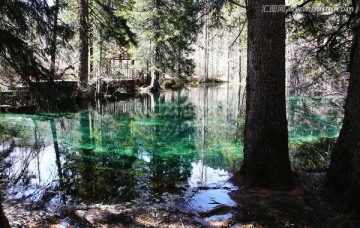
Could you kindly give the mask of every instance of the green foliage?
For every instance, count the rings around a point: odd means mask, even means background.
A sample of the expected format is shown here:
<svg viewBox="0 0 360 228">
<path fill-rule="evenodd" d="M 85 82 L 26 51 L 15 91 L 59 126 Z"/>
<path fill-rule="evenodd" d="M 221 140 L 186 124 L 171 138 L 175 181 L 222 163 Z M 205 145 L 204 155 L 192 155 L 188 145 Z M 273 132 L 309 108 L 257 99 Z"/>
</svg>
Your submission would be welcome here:
<svg viewBox="0 0 360 228">
<path fill-rule="evenodd" d="M 330 98 L 326 99 L 324 98 L 320 100 L 314 100 L 310 98 L 302 97 L 290 97 L 288 100 L 288 110 L 289 136 L 289 142 L 301 142 L 312 141 L 320 137 L 337 137 L 342 121 L 342 110 L 338 107 L 334 106 L 334 104 Z"/>
<path fill-rule="evenodd" d="M 176 79 L 172 79 L 172 80 L 167 79 L 163 82 L 162 87 L 163 88 L 167 90 L 178 90 L 183 88 L 184 87 L 184 83 L 181 81 Z"/>
<path fill-rule="evenodd" d="M 48 7 L 47 1 L 41 0 L 22 1 L 16 0 L 5 0 L 0 7 L 0 14 L 4 16 L 0 19 L 0 57 L 18 73 L 24 81 L 30 83 L 30 76 L 37 81 L 42 80 L 47 80 L 49 76 L 49 72 L 46 66 L 47 57 L 52 36 L 54 15 L 56 11 L 54 7 L 64 7 L 67 5 L 61 0 L 58 6 Z M 72 37 L 73 31 L 68 25 L 60 23 L 57 28 L 57 33 L 61 38 L 58 43 L 64 44 Z M 45 46 L 41 44 L 44 40 L 48 43 Z"/>
<path fill-rule="evenodd" d="M 293 60 L 293 73 L 300 84 L 295 86 L 313 86 L 313 88 L 319 87 L 319 89 L 326 90 L 330 82 L 334 85 L 333 90 L 344 93 L 346 81 L 349 61 L 349 55 L 352 37 L 350 32 L 351 12 L 330 10 L 332 8 L 336 9 L 340 7 L 347 7 L 351 6 L 350 1 L 342 1 L 337 3 L 333 1 L 311 1 L 301 7 L 308 8 L 315 8 L 328 7 L 329 12 L 315 12 L 307 11 L 299 13 L 289 13 L 287 19 L 287 28 L 292 48 L 296 50 L 296 54 Z M 299 1 L 300 4 L 306 1 Z M 326 79 L 327 83 L 323 83 Z"/>
<path fill-rule="evenodd" d="M 231 14 L 232 16 L 234 11 L 235 12 L 242 9 L 244 10 L 245 2 L 246 1 L 240 0 L 215 0 L 211 1 L 200 1 L 198 4 L 199 11 L 201 12 L 201 17 L 206 18 L 207 16 L 210 20 L 210 26 L 208 27 L 215 28 L 223 28 L 227 25 L 229 26 L 236 25 L 238 24 L 233 22 L 229 23 L 230 20 L 231 22 Z"/>
<path fill-rule="evenodd" d="M 58 6 L 49 7 L 46 0 L 31 0 L 27 1 L 13 0 L 3 0 L 0 6 L 0 14 L 2 15 L 0 21 L 0 56 L 1 62 L 5 64 L 5 67 L 11 67 L 14 73 L 20 76 L 22 82 L 24 82 L 29 86 L 32 93 L 37 98 L 37 103 L 45 108 L 51 106 L 56 100 L 57 89 L 52 80 L 53 76 L 49 66 L 49 55 L 51 54 L 56 43 L 64 45 L 73 34 L 72 30 L 66 25 L 59 23 L 56 28 L 54 26 L 55 14 L 58 10 L 53 9 L 64 5 L 62 0 Z M 62 38 L 57 41 L 51 41 L 55 28 L 57 34 Z M 48 86 L 41 86 L 33 81 L 48 81 Z M 6 75 L 6 77 L 18 79 L 12 75 Z"/>
<path fill-rule="evenodd" d="M 330 153 L 332 150 L 339 132 L 342 121 L 343 111 L 338 107 L 334 106 L 335 97 L 322 98 L 290 97 L 288 101 L 289 143 L 289 151 L 293 169 L 297 171 L 323 171 L 327 169 L 330 161 Z"/>
<path fill-rule="evenodd" d="M 94 0 L 93 10 L 91 10 L 92 25 L 97 27 L 97 28 L 102 34 L 102 38 L 106 41 L 115 40 L 118 44 L 121 47 L 129 45 L 130 43 L 136 45 L 135 35 L 129 28 L 127 19 L 123 16 L 123 11 L 129 10 L 133 2 L 123 1 L 115 1 L 113 4 L 108 1 L 100 0 Z"/>
<path fill-rule="evenodd" d="M 144 0 L 138 0 L 135 4 L 130 16 L 130 21 L 133 31 L 137 34 L 138 46 L 131 48 L 131 52 L 136 61 L 137 66 L 139 70 L 159 73 L 181 78 L 192 74 L 194 67 L 193 61 L 189 57 L 192 51 L 191 45 L 194 43 L 199 27 L 196 19 L 197 13 L 197 8 L 192 0 L 173 1 L 163 0 L 152 1 Z"/>
<path fill-rule="evenodd" d="M 4 59 L 6 63 L 12 67 L 25 81 L 30 81 L 30 76 L 34 77 L 38 80 L 47 78 L 48 72 L 46 68 L 41 63 L 39 59 L 45 55 L 44 50 L 30 43 L 43 38 L 50 37 L 51 27 L 50 16 L 50 10 L 45 1 L 37 0 L 28 1 L 10 0 L 4 0 L 0 6 L 0 14 L 3 15 L 0 21 L 0 57 Z"/>
<path fill-rule="evenodd" d="M 289 148 L 290 157 L 293 169 L 297 171 L 313 171 L 317 172 L 321 171 L 325 171 L 328 167 L 330 163 L 330 155 L 336 141 L 336 138 L 325 138 L 327 137 L 315 139 L 307 142 L 296 142 L 290 143 Z"/>
</svg>

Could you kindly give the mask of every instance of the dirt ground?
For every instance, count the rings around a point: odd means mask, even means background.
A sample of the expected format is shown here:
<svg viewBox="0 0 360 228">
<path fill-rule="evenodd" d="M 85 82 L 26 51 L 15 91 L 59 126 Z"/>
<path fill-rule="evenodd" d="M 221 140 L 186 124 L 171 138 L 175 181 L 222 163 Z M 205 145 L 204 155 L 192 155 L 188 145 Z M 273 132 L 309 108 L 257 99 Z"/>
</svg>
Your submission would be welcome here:
<svg viewBox="0 0 360 228">
<path fill-rule="evenodd" d="M 4 208 L 13 227 L 48 227 L 55 228 L 88 227 L 110 228 L 115 227 L 230 227 L 234 228 L 239 227 L 360 227 L 360 215 L 346 214 L 335 209 L 321 193 L 321 184 L 325 174 L 321 173 L 298 173 L 298 186 L 289 192 L 276 192 L 263 189 L 236 190 L 230 193 L 231 198 L 236 202 L 237 206 L 219 205 L 208 211 L 200 213 L 193 211 L 185 211 L 178 208 L 160 208 L 138 207 L 134 209 L 131 205 L 90 205 L 64 206 L 52 211 L 37 210 L 28 205 L 21 205 L 15 202 L 5 202 Z"/>
</svg>

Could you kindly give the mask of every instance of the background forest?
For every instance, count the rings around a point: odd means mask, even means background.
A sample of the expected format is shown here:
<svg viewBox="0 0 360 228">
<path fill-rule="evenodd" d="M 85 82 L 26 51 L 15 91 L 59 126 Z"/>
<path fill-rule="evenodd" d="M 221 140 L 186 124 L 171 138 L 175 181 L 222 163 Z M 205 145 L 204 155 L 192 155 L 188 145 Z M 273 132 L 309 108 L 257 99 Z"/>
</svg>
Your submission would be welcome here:
<svg viewBox="0 0 360 228">
<path fill-rule="evenodd" d="M 123 1 L 99 0 L 69 1 L 59 0 L 55 1 L 3 1 L 1 8 L 2 19 L 1 24 L 2 31 L 1 73 L 7 77 L 2 77 L 2 89 L 21 83 L 26 84 L 41 80 L 79 80 L 84 83 L 84 88 L 102 78 L 114 78 L 119 79 L 132 78 L 141 79 L 143 83 L 152 84 L 165 78 L 183 81 L 189 76 L 206 81 L 210 79 L 245 83 L 247 56 L 246 52 L 247 34 L 245 3 L 241 1 L 138 1 Z M 331 13 L 327 12 L 321 14 L 309 12 L 287 14 L 287 85 L 289 91 L 323 91 L 330 93 L 345 93 L 348 57 L 345 51 L 349 50 L 351 37 L 348 24 L 349 11 Z M 344 2 L 340 3 L 328 1 L 310 1 L 310 4 L 337 7 L 349 5 Z M 291 1 L 286 4 L 293 9 L 308 2 Z"/>
<path fill-rule="evenodd" d="M 139 223 L 140 213 L 151 211 L 151 218 L 155 219 L 158 208 L 165 210 L 169 221 L 177 221 L 177 226 L 185 226 L 180 215 L 189 219 L 188 225 L 208 225 L 213 214 L 219 220 L 226 220 L 228 225 L 260 222 L 261 226 L 286 225 L 306 225 L 337 226 L 358 224 L 360 175 L 360 129 L 359 111 L 360 79 L 360 1 L 318 0 L 178 0 L 3 0 L 0 4 L 0 98 L 0 133 L 2 144 L 0 168 L 5 185 L 1 188 L 7 195 L 4 206 L 22 200 L 28 204 L 31 211 L 61 211 L 58 219 L 82 218 L 81 226 L 97 224 L 97 220 L 88 219 L 87 214 L 92 212 L 92 204 L 99 204 L 99 210 L 113 213 L 115 222 L 142 225 L 149 217 Z M 40 153 L 47 154 L 53 163 L 48 179 L 44 180 L 44 159 Z M 10 227 L 5 214 L 0 206 L 0 226 Z M 54 207 L 57 203 L 73 207 L 62 210 Z M 328 214 L 335 215 L 336 219 L 320 220 Z M 116 207 L 123 208 L 127 214 L 118 214 Z M 8 113 L 31 113 L 30 115 L 2 114 Z M 182 208 L 193 208 L 195 215 Z M 135 213 L 127 210 L 130 206 L 136 208 Z M 107 216 L 103 223 L 111 223 Z M 228 181 L 227 175 L 232 176 L 230 185 Z M 89 204 L 82 210 L 80 204 Z M 10 213 L 11 220 L 18 215 Z M 207 204 L 209 210 L 202 211 Z"/>
</svg>

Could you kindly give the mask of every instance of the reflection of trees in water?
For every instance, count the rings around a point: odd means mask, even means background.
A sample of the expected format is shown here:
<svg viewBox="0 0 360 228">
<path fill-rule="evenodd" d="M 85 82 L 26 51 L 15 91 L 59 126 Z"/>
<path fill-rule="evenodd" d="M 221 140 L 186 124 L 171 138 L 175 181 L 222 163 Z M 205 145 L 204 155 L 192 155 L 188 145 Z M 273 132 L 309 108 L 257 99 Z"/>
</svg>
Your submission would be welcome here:
<svg viewBox="0 0 360 228">
<path fill-rule="evenodd" d="M 122 154 L 121 151 L 126 145 L 121 144 L 116 137 L 111 140 L 111 136 L 116 136 L 116 129 L 112 129 L 108 124 L 104 124 L 104 119 L 96 123 L 94 116 L 94 112 L 82 112 L 79 116 L 79 121 L 78 130 L 80 135 L 77 143 L 78 147 L 63 145 L 63 154 L 65 161 L 63 169 L 65 180 L 65 186 L 67 193 L 86 202 L 111 202 L 123 198 L 130 199 L 134 198 L 134 193 L 130 186 L 134 186 L 134 178 L 129 171 L 133 163 L 136 159 L 135 155 Z M 96 132 L 97 125 L 110 127 Z M 130 138 L 129 132 L 125 137 Z M 128 123 L 125 127 L 129 131 Z M 97 147 L 102 149 L 98 152 Z M 122 129 L 123 133 L 127 131 Z M 115 145 L 119 146 L 117 149 Z"/>
<path fill-rule="evenodd" d="M 293 169 L 303 171 L 317 171 L 324 170 L 328 167 L 330 160 L 330 152 L 332 149 L 336 140 L 342 120 L 343 110 L 338 107 L 333 105 L 331 99 L 322 98 L 321 100 L 315 100 L 308 97 L 290 97 L 288 100 L 288 109 L 289 147 L 290 157 Z"/>
<path fill-rule="evenodd" d="M 61 117 L 54 116 L 40 117 L 35 116 L 18 118 L 8 126 L 7 132 L 18 131 L 17 137 L 22 139 L 14 146 L 14 151 L 6 160 L 13 165 L 4 172 L 11 181 L 25 187 L 21 191 L 37 186 L 28 199 L 44 200 L 57 193 L 63 201 L 70 196 L 74 199 L 91 202 L 111 202 L 135 199 L 154 193 L 176 190 L 176 185 L 185 182 L 191 174 L 193 161 L 201 161 L 203 182 L 207 178 L 206 167 L 234 170 L 238 167 L 241 161 L 242 140 L 239 135 L 243 127 L 242 98 L 243 90 L 238 87 L 222 86 L 214 88 L 194 88 L 177 92 L 167 92 L 161 95 L 146 94 L 139 98 L 111 103 L 101 103 L 85 111 Z M 314 102 L 304 99 L 289 99 L 288 116 L 290 128 L 290 137 L 305 136 L 336 136 L 341 120 L 341 111 L 336 111 L 330 104 Z M 51 162 L 53 167 L 50 174 L 46 174 L 39 168 Z M 305 153 L 296 154 L 297 163 L 301 164 Z M 52 154 L 51 160 L 46 160 L 45 153 Z M 2 144 L 10 146 L 10 142 Z"/>
<path fill-rule="evenodd" d="M 53 188 L 53 184 L 48 182 L 44 178 L 41 167 L 41 160 L 46 152 L 45 149 L 49 144 L 47 136 L 50 132 L 49 126 L 46 118 L 41 118 L 40 122 L 36 117 L 22 116 L 14 116 L 8 119 L 5 125 L 6 131 L 13 136 L 6 140 L 2 141 L 2 145 L 10 145 L 7 152 L 2 151 L 2 163 L 5 163 L 6 168 L 2 171 L 3 178 L 7 180 L 9 186 L 18 186 L 13 189 L 17 194 L 20 199 L 29 200 L 35 203 L 36 206 L 40 206 L 49 201 L 54 194 L 50 193 L 48 190 Z M 13 137 L 17 138 L 15 141 Z"/>
<path fill-rule="evenodd" d="M 4 173 L 4 169 L 6 165 L 5 160 L 13 151 L 15 147 L 15 141 L 13 140 L 6 140 L 5 137 L 5 132 L 3 132 L 4 128 L 0 123 L 0 139 L 2 143 L 8 141 L 7 143 L 9 146 L 5 150 L 3 146 L 3 148 L 0 152 L 0 179 L 5 181 L 6 176 L 2 173 Z M 2 180 L 0 183 L 0 227 L 9 228 L 10 228 L 9 222 L 3 210 L 3 193 L 4 183 Z"/>
<path fill-rule="evenodd" d="M 57 172 L 59 180 L 58 179 L 59 185 L 59 189 L 61 193 L 61 199 L 63 203 L 66 203 L 66 201 L 64 189 L 64 181 L 62 171 L 63 173 L 62 168 L 60 156 L 60 151 L 58 141 L 57 132 L 55 123 L 54 119 L 50 119 L 50 124 L 53 141 L 54 145 L 54 148 L 56 159 Z"/>
<path fill-rule="evenodd" d="M 39 125 L 36 121 L 31 119 L 27 119 L 28 123 L 30 127 L 24 129 L 22 123 L 19 129 L 18 126 L 14 125 L 12 131 L 17 131 L 18 133 L 17 138 L 18 136 L 21 140 L 16 143 L 13 153 L 9 155 L 6 161 L 10 166 L 7 177 L 13 184 L 19 183 L 25 186 L 32 182 L 34 176 L 38 178 L 37 182 L 41 182 L 40 175 L 40 166 L 39 162 L 41 154 L 43 151 L 45 146 L 44 137 L 40 132 Z M 28 169 L 31 163 L 33 163 L 33 169 Z M 17 167 L 10 167 L 15 165 Z"/>
<path fill-rule="evenodd" d="M 88 149 L 76 149 L 76 152 L 66 151 L 66 161 L 63 167 L 65 182 L 65 189 L 67 194 L 71 195 L 74 199 L 78 199 L 84 202 L 98 203 L 103 202 L 113 202 L 123 199 L 132 200 L 135 196 L 132 187 L 135 184 L 134 179 L 129 170 L 136 158 L 134 156 L 118 155 L 111 153 L 98 154 Z M 78 152 L 81 155 L 73 155 Z"/>
<path fill-rule="evenodd" d="M 141 114 L 137 116 L 132 124 L 133 135 L 138 146 L 138 150 L 144 155 L 149 157 L 149 171 L 146 175 L 150 177 L 150 186 L 153 191 L 158 192 L 171 191 L 176 189 L 176 184 L 186 181 L 191 174 L 191 161 L 195 151 L 193 138 L 194 130 L 192 123 L 194 116 L 194 109 L 192 104 L 184 97 L 180 96 L 180 92 L 173 92 L 167 96 L 154 95 L 150 94 L 148 98 L 155 104 L 152 108 L 153 112 L 145 114 Z"/>
<path fill-rule="evenodd" d="M 67 176 L 71 174 L 73 189 L 72 193 L 84 198 L 95 197 L 103 200 L 107 197 L 125 196 L 128 198 L 135 197 L 145 190 L 159 192 L 175 190 L 176 184 L 186 181 L 191 174 L 192 168 L 191 163 L 195 155 L 195 150 L 202 150 L 204 165 L 219 168 L 234 169 L 240 162 L 238 156 L 241 151 L 241 140 L 237 139 L 240 144 L 235 144 L 236 133 L 242 127 L 236 121 L 236 117 L 240 115 L 239 105 L 240 99 L 234 99 L 233 93 L 239 93 L 238 88 L 231 87 L 226 90 L 213 88 L 209 89 L 202 88 L 190 91 L 170 92 L 160 95 L 147 94 L 141 98 L 132 100 L 128 102 L 118 102 L 99 105 L 90 111 L 89 117 L 81 117 L 77 113 L 76 121 L 72 120 L 72 124 L 63 124 L 67 126 L 76 125 L 79 132 L 63 131 L 66 136 L 62 141 L 70 143 L 71 152 L 63 152 L 63 156 L 67 156 L 65 168 L 69 169 Z M 113 162 L 114 167 L 110 167 L 111 161 L 101 161 L 112 156 L 117 156 L 114 161 L 125 160 L 117 163 Z M 86 184 L 82 175 L 87 175 L 94 180 L 89 179 Z M 85 168 L 84 163 L 89 165 L 86 171 L 81 171 L 79 167 Z M 75 149 L 71 149 L 71 145 L 82 149 L 82 153 Z M 90 132 L 87 136 L 83 135 L 83 131 Z M 78 159 L 84 156 L 91 160 Z M 82 123 L 80 119 L 88 119 Z"/>
<path fill-rule="evenodd" d="M 15 144 L 8 141 L 3 143 L 5 149 L 12 145 L 14 150 L 5 161 L 12 165 L 3 172 L 10 181 L 23 187 L 18 189 L 28 200 L 48 202 L 57 195 L 63 202 L 69 198 L 86 202 L 113 202 L 143 198 L 167 191 L 176 191 L 176 185 L 187 181 L 192 171 L 192 162 L 200 161 L 203 169 L 202 181 L 206 182 L 207 175 L 206 167 L 234 170 L 240 165 L 242 145 L 243 111 L 241 113 L 243 88 L 223 86 L 214 88 L 194 88 L 177 92 L 169 92 L 159 95 L 146 94 L 139 98 L 111 103 L 101 103 L 85 111 L 61 117 L 50 115 L 45 117 L 33 116 L 24 116 L 13 120 L 1 121 L 8 124 L 6 132 L 16 132 L 19 139 Z M 291 99 L 288 104 L 288 115 L 290 137 L 307 136 L 336 136 L 341 120 L 342 110 L 336 110 L 328 103 L 315 102 L 307 99 Z M 302 149 L 306 147 L 306 152 L 312 145 L 295 145 L 299 153 L 293 154 L 294 162 L 305 168 L 304 161 L 312 159 L 314 154 L 305 153 Z M 40 167 L 52 163 L 52 170 L 48 175 Z M 323 144 L 328 141 L 321 141 L 321 146 L 325 148 Z M 314 164 L 322 167 L 324 163 Z M 51 160 L 46 159 L 50 153 Z M 320 153 L 319 158 L 325 156 Z"/>
<path fill-rule="evenodd" d="M 214 87 L 204 87 L 194 88 L 187 92 L 187 95 L 195 106 L 196 119 L 195 120 L 196 131 L 195 138 L 196 146 L 199 153 L 199 159 L 203 164 L 203 181 L 206 181 L 206 166 L 223 169 L 230 171 L 236 170 L 240 167 L 242 152 L 242 139 L 239 137 L 244 123 L 242 120 L 243 116 L 242 107 L 243 109 L 243 96 L 244 88 L 239 85 L 232 86 L 226 85 Z"/>
<path fill-rule="evenodd" d="M 302 97 L 290 97 L 288 100 L 288 117 L 289 133 L 289 137 L 291 141 L 306 140 L 311 140 L 315 139 L 319 137 L 336 137 L 339 131 L 340 126 L 342 121 L 343 111 L 339 107 L 332 105 L 331 100 L 323 98 L 322 100 L 314 100 L 310 98 Z"/>
<path fill-rule="evenodd" d="M 13 151 L 15 147 L 15 141 L 12 139 L 9 140 L 5 138 L 10 136 L 13 137 L 16 135 L 11 135 L 5 136 L 6 133 L 2 131 L 5 130 L 1 124 L 0 125 L 0 139 L 2 143 L 6 142 L 8 145 L 7 147 L 3 147 L 3 148 L 0 152 L 0 179 L 5 181 L 6 177 L 7 176 L 3 175 L 5 166 L 6 166 L 5 160 Z M 3 190 L 5 186 L 2 185 L 6 184 L 2 181 L 0 183 L 0 227 L 9 228 L 10 228 L 9 222 L 4 212 L 3 207 Z"/>
<path fill-rule="evenodd" d="M 88 112 L 83 112 L 76 116 L 77 121 L 70 120 L 76 125 L 76 130 L 69 135 L 69 130 L 65 131 L 66 135 L 62 135 L 63 142 L 70 142 L 71 146 L 64 144 L 61 148 L 64 161 L 62 167 L 66 191 L 77 198 L 94 202 L 107 202 L 115 200 L 130 200 L 136 198 L 145 191 L 163 192 L 173 189 L 177 183 L 187 180 L 191 173 L 191 158 L 194 153 L 193 130 L 192 121 L 194 114 L 192 105 L 183 97 L 176 95 L 171 100 L 166 102 L 164 96 L 152 95 L 147 95 L 139 101 L 128 104 L 121 102 L 117 105 L 111 104 L 111 108 L 102 105 L 99 109 L 92 109 Z M 123 113 L 125 107 L 128 113 Z"/>
</svg>

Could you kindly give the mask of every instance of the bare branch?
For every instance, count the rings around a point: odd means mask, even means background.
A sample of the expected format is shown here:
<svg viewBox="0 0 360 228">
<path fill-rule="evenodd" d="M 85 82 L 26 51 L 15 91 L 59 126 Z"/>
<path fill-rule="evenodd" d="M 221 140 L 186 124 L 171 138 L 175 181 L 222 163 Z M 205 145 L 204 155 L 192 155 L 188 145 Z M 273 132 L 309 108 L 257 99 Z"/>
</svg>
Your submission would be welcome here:
<svg viewBox="0 0 360 228">
<path fill-rule="evenodd" d="M 242 29 L 241 27 L 240 31 L 238 35 L 229 47 L 230 48 L 233 46 L 242 33 L 243 30 L 247 21 L 247 18 L 242 25 Z"/>
<path fill-rule="evenodd" d="M 228 0 L 228 2 L 238 6 L 242 8 L 246 9 L 246 6 L 238 3 L 233 0 Z"/>
</svg>

